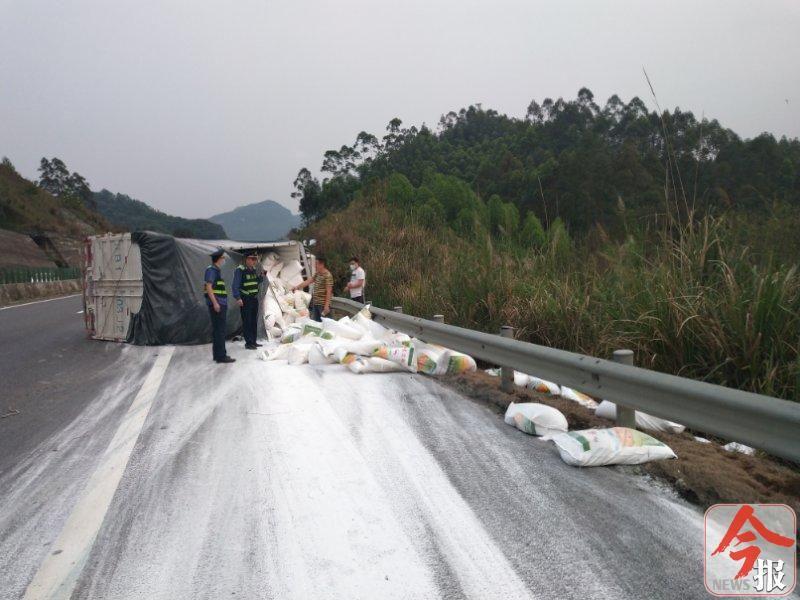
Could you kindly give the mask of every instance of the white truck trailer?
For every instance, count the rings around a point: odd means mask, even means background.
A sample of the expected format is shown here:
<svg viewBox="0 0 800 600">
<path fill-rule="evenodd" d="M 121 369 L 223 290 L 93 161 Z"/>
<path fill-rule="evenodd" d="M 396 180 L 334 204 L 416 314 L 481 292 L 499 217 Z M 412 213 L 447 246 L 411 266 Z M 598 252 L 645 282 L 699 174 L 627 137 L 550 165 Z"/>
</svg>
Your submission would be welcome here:
<svg viewBox="0 0 800 600">
<path fill-rule="evenodd" d="M 148 345 L 172 343 L 207 343 L 212 338 L 203 289 L 204 269 L 211 263 L 210 254 L 221 247 L 228 253 L 229 259 L 223 269 L 223 276 L 230 286 L 234 269 L 243 259 L 245 252 L 255 251 L 262 257 L 269 253 L 276 253 L 282 262 L 297 261 L 302 265 L 302 277 L 313 275 L 313 257 L 299 241 L 269 242 L 241 242 L 226 240 L 201 240 L 177 238 L 151 231 L 93 236 L 85 239 L 83 287 L 85 325 L 90 338 Z M 229 310 L 228 333 L 232 334 L 239 329 L 241 322 L 238 310 Z"/>
</svg>

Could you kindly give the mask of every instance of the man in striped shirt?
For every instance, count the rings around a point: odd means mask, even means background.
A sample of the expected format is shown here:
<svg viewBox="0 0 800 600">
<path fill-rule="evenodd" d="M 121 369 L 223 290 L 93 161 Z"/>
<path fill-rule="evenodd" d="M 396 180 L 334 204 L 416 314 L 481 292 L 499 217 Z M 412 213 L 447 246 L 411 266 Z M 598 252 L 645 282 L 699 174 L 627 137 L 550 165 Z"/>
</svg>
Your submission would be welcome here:
<svg viewBox="0 0 800 600">
<path fill-rule="evenodd" d="M 320 322 L 322 316 L 328 316 L 330 313 L 330 304 L 332 296 L 333 284 L 333 276 L 326 267 L 324 258 L 320 256 L 316 256 L 315 263 L 316 271 L 314 276 L 305 280 L 300 284 L 291 288 L 292 291 L 314 285 L 312 296 L 312 303 L 310 307 L 310 317 L 314 320 Z"/>
</svg>

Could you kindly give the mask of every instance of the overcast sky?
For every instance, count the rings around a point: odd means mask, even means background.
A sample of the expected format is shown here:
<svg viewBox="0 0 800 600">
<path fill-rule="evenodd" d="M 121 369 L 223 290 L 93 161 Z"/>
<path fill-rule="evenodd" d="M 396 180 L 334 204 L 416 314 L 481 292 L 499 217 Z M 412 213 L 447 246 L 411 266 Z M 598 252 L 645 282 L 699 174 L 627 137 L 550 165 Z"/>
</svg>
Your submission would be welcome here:
<svg viewBox="0 0 800 600">
<path fill-rule="evenodd" d="M 361 0 L 110 1 L 0 0 L 0 155 L 7 155 L 24 175 L 35 179 L 39 158 L 57 156 L 88 179 L 94 189 L 105 188 L 133 196 L 167 212 L 189 217 L 204 217 L 268 197 L 296 210 L 290 195 L 295 174 L 303 165 L 318 170 L 324 150 L 352 143 L 361 129 L 380 135 L 389 120 L 398 115 L 406 125 L 435 124 L 442 113 L 475 103 L 521 117 L 531 99 L 572 98 L 586 85 L 601 105 L 614 92 L 627 101 L 636 94 L 653 106 L 641 69 L 646 66 L 663 107 L 679 107 L 714 118 L 747 138 L 768 130 L 777 136 L 800 137 L 800 0 L 647 1 Z"/>
</svg>

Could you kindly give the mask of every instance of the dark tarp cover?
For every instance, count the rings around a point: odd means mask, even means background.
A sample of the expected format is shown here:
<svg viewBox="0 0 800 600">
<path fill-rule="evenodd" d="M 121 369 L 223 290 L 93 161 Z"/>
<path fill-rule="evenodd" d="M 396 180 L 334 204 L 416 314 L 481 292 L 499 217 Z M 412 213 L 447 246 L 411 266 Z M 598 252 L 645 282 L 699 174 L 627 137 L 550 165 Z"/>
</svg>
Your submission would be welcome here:
<svg viewBox="0 0 800 600">
<path fill-rule="evenodd" d="M 176 238 L 166 234 L 150 232 L 133 232 L 130 238 L 139 246 L 141 253 L 143 288 L 142 304 L 139 313 L 132 315 L 127 341 L 140 345 L 181 344 L 202 344 L 211 342 L 211 325 L 203 289 L 205 268 L 211 264 L 210 254 L 221 247 L 227 251 L 228 257 L 222 269 L 222 274 L 230 291 L 234 268 L 242 261 L 243 255 L 236 251 L 258 244 L 247 245 L 227 240 L 201 240 Z M 241 329 L 241 314 L 230 295 L 227 317 L 227 335 L 232 335 Z"/>
</svg>

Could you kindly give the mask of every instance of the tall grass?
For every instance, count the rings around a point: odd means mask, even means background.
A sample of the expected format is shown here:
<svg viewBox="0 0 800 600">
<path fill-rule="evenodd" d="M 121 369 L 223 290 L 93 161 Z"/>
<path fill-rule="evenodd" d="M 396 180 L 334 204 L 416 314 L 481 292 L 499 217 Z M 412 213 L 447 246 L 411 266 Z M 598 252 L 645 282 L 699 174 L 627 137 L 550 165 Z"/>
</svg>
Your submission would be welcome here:
<svg viewBox="0 0 800 600">
<path fill-rule="evenodd" d="M 313 225 L 306 234 L 317 239 L 343 284 L 348 258 L 358 254 L 368 274 L 367 297 L 378 306 L 402 305 L 408 313 L 425 316 L 442 311 L 450 323 L 494 333 L 503 323 L 516 327 L 518 339 L 598 356 L 609 356 L 615 348 L 633 348 L 637 364 L 669 373 L 800 401 L 800 278 L 796 266 L 773 258 L 780 253 L 753 251 L 747 241 L 745 221 L 708 216 L 694 221 L 692 226 L 668 233 L 636 232 L 621 243 L 607 240 L 591 251 L 587 245 L 551 245 L 539 251 L 522 250 L 512 242 L 485 236 L 467 242 L 447 227 L 416 222 L 414 217 L 386 205 L 379 189 L 371 196 L 357 199 L 348 208 Z M 760 227 L 756 246 L 763 251 L 768 228 Z"/>
</svg>

